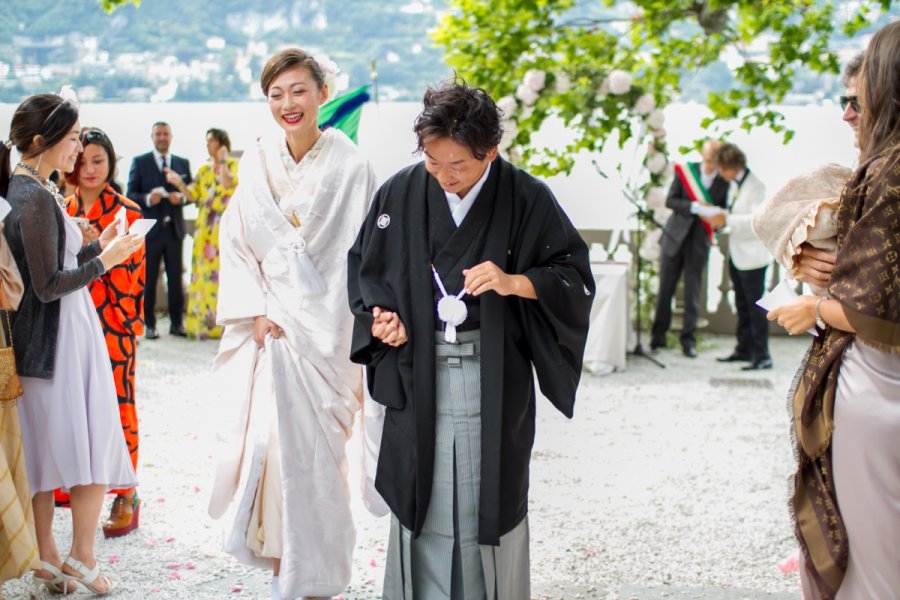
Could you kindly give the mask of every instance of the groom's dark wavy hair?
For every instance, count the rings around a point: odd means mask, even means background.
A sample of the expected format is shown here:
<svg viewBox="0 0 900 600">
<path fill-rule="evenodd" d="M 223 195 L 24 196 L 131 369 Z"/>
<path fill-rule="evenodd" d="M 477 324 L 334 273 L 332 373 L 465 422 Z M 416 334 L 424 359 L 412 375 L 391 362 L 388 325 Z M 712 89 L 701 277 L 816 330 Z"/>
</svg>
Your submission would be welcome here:
<svg viewBox="0 0 900 600">
<path fill-rule="evenodd" d="M 418 143 L 417 152 L 423 151 L 425 144 L 434 139 L 447 138 L 468 148 L 476 159 L 483 160 L 491 149 L 499 145 L 502 134 L 500 111 L 493 100 L 484 89 L 470 86 L 458 76 L 451 80 L 445 81 L 436 88 L 428 87 L 423 99 L 424 107 L 416 119 L 414 127 Z"/>
</svg>

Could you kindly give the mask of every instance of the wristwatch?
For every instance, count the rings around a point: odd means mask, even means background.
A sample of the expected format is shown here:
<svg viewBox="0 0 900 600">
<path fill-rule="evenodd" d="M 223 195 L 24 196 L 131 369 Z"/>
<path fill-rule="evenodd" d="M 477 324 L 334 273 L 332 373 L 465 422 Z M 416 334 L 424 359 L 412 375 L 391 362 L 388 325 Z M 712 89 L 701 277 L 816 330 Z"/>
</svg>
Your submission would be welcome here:
<svg viewBox="0 0 900 600">
<path fill-rule="evenodd" d="M 818 328 L 823 330 L 827 328 L 827 324 L 822 318 L 820 312 L 820 307 L 823 301 L 828 298 L 824 296 L 818 299 L 815 305 L 815 323 Z"/>
</svg>

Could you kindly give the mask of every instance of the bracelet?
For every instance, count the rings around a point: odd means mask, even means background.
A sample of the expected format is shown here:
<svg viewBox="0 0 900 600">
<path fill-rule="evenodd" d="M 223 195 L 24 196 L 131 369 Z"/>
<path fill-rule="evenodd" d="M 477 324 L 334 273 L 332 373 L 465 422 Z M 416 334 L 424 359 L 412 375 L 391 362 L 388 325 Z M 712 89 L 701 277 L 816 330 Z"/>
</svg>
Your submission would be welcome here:
<svg viewBox="0 0 900 600">
<path fill-rule="evenodd" d="M 829 298 L 822 296 L 817 301 L 815 305 L 815 323 L 818 328 L 823 330 L 827 328 L 827 324 L 822 318 L 820 312 L 820 307 L 823 301 Z"/>
</svg>

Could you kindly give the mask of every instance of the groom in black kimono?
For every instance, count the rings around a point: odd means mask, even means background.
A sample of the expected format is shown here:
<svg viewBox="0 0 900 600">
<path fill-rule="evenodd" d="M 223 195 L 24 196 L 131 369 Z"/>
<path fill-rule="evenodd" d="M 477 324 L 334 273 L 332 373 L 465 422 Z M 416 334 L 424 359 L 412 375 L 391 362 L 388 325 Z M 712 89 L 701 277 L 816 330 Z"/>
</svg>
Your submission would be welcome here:
<svg viewBox="0 0 900 600">
<path fill-rule="evenodd" d="M 485 91 L 452 81 L 427 92 L 415 129 L 425 160 L 399 172 L 382 185 L 348 258 L 349 298 L 355 318 L 351 359 L 367 366 L 369 388 L 374 399 L 387 407 L 375 485 L 393 512 L 384 597 L 407 598 L 439 589 L 449 597 L 513 599 L 529 598 L 527 503 L 529 465 L 535 430 L 535 372 L 541 391 L 565 416 L 572 417 L 594 292 L 587 247 L 545 184 L 496 155 L 501 135 L 499 110 Z"/>
</svg>

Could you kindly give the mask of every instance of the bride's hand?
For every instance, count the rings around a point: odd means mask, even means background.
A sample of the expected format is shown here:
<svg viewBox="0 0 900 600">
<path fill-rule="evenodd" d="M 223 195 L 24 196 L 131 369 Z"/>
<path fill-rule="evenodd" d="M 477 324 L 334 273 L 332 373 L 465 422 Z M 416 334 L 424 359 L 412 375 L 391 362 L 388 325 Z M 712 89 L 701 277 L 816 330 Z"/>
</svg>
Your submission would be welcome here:
<svg viewBox="0 0 900 600">
<path fill-rule="evenodd" d="M 374 319 L 371 332 L 373 336 L 390 346 L 395 347 L 399 347 L 407 342 L 408 338 L 405 326 L 400 319 L 397 313 L 385 310 L 379 307 L 374 307 L 372 312 Z"/>
<path fill-rule="evenodd" d="M 271 334 L 274 340 L 283 337 L 283 329 L 274 322 L 264 316 L 257 316 L 254 321 L 254 331 L 253 338 L 257 345 L 261 347 L 264 346 L 266 335 Z"/>
</svg>

